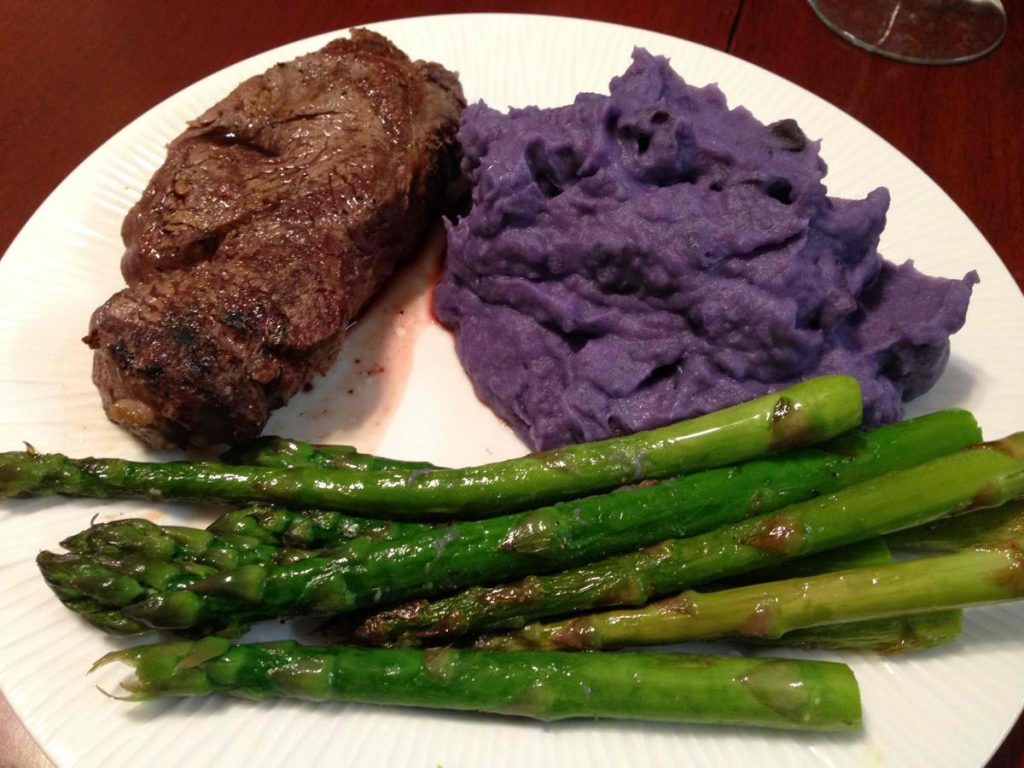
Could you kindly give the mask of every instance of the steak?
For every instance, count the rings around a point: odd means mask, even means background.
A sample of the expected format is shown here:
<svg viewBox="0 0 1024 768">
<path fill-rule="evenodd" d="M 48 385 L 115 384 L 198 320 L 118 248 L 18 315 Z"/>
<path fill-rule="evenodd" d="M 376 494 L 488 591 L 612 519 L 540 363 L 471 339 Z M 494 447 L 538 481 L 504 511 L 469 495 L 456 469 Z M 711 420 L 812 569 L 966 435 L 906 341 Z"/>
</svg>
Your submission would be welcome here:
<svg viewBox="0 0 1024 768">
<path fill-rule="evenodd" d="M 169 145 L 166 159 L 124 221 L 122 273 L 128 285 L 93 313 L 85 342 L 95 351 L 93 375 L 108 417 L 153 447 L 228 444 L 259 434 L 271 414 L 335 361 L 348 325 L 398 264 L 408 256 L 443 212 L 448 185 L 458 173 L 457 128 L 464 102 L 457 76 L 434 63 L 413 62 L 381 35 L 356 29 L 350 36 L 246 81 L 192 123 Z"/>
</svg>

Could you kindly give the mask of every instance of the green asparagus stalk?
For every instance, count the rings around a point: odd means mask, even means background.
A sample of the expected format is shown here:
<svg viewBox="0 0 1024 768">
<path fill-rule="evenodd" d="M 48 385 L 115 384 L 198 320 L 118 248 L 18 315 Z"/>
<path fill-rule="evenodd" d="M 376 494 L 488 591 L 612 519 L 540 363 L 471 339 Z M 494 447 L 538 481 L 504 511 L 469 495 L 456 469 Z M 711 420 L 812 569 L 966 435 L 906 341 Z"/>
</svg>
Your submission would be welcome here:
<svg viewBox="0 0 1024 768">
<path fill-rule="evenodd" d="M 845 665 L 825 662 L 647 653 L 624 654 L 494 653 L 448 649 L 422 650 L 305 647 L 292 641 L 232 646 L 217 637 L 193 642 L 173 642 L 114 651 L 98 661 L 97 666 L 120 660 L 134 667 L 134 678 L 122 684 L 132 701 L 164 696 L 203 696 L 217 693 L 256 699 L 283 697 L 322 701 L 356 701 L 392 705 L 480 711 L 550 720 L 593 717 L 766 727 L 814 731 L 846 731 L 861 726 L 859 691 L 851 671 Z"/>
<path fill-rule="evenodd" d="M 962 610 L 951 610 L 932 613 L 897 616 L 813 627 L 791 631 L 776 639 L 741 638 L 741 642 L 761 645 L 844 651 L 871 651 L 885 656 L 923 650 L 950 642 L 960 634 L 962 623 Z M 702 591 L 710 591 L 858 568 L 873 567 L 892 563 L 892 556 L 884 538 L 874 538 L 850 546 L 787 562 L 775 568 L 752 572 L 726 582 L 706 585 Z"/>
<path fill-rule="evenodd" d="M 797 648 L 871 652 L 888 656 L 925 650 L 952 642 L 962 631 L 963 610 L 948 610 L 821 626 L 791 631 L 774 640 L 742 638 L 742 642 L 775 647 L 793 647 Z"/>
<path fill-rule="evenodd" d="M 835 490 L 973 443 L 979 434 L 972 417 L 964 411 L 946 411 L 866 433 L 854 433 L 815 448 L 795 450 L 735 467 L 714 469 L 658 483 L 505 517 L 455 524 L 384 542 L 355 539 L 333 554 L 314 557 L 290 565 L 254 564 L 192 583 L 176 583 L 177 592 L 156 593 L 143 589 L 131 603 L 117 602 L 130 617 L 157 628 L 218 630 L 285 613 L 332 614 L 540 572 L 550 572 L 670 538 L 694 534 L 824 492 Z M 45 554 L 38 562 L 53 589 L 66 585 L 73 587 L 74 595 L 104 601 L 104 595 L 94 593 L 98 564 L 85 557 Z M 110 574 L 113 584 L 126 574 L 116 571 Z M 102 567 L 119 567 L 117 559 L 109 559 Z"/>
<path fill-rule="evenodd" d="M 554 623 L 529 625 L 516 632 L 479 641 L 478 647 L 509 650 L 587 650 L 670 643 L 730 636 L 776 639 L 798 629 L 919 612 L 929 612 L 1024 598 L 1024 540 L 1015 540 L 983 549 L 968 549 L 953 554 L 749 586 L 712 593 L 689 591 L 646 607 L 581 616 Z"/>
<path fill-rule="evenodd" d="M 261 505 L 252 505 L 229 511 L 208 526 L 207 530 L 222 537 L 243 536 L 276 547 L 312 550 L 336 546 L 351 539 L 364 538 L 376 541 L 394 540 L 409 535 L 422 534 L 435 527 L 427 524 L 407 523 L 350 516 L 331 510 L 299 510 Z"/>
<path fill-rule="evenodd" d="M 893 550 L 921 553 L 948 552 L 972 546 L 1024 538 L 1024 502 L 1015 501 L 998 508 L 977 511 L 940 520 L 930 524 L 891 534 L 885 538 Z"/>
<path fill-rule="evenodd" d="M 755 458 L 778 450 L 817 443 L 857 426 L 862 416 L 858 382 L 850 377 L 828 376 L 807 381 L 734 407 L 658 429 L 593 443 L 579 444 L 498 463 L 457 470 L 399 470 L 373 472 L 307 467 L 289 469 L 233 466 L 215 463 L 140 463 L 114 459 L 71 459 L 58 454 L 0 453 L 0 498 L 52 495 L 244 502 L 259 501 L 292 506 L 337 509 L 372 516 L 411 520 L 419 518 L 486 517 L 607 490 L 646 479 L 664 478 Z"/>
<path fill-rule="evenodd" d="M 235 446 L 221 455 L 220 460 L 226 464 L 284 468 L 311 467 L 346 469 L 358 471 L 421 470 L 442 468 L 428 462 L 396 460 L 358 452 L 354 447 L 343 445 L 316 445 L 274 436 L 262 436 Z"/>
<path fill-rule="evenodd" d="M 978 445 L 909 469 L 890 473 L 879 478 L 691 538 L 669 540 L 643 550 L 552 575 L 531 576 L 518 583 L 491 587 L 475 587 L 450 597 L 399 606 L 371 617 L 357 628 L 354 636 L 366 644 L 413 644 L 424 640 L 441 641 L 467 634 L 522 627 L 531 620 L 606 607 L 641 605 L 656 597 L 778 563 L 935 520 L 950 513 L 995 506 L 1024 495 L 1024 432 L 997 441 Z"/>
</svg>

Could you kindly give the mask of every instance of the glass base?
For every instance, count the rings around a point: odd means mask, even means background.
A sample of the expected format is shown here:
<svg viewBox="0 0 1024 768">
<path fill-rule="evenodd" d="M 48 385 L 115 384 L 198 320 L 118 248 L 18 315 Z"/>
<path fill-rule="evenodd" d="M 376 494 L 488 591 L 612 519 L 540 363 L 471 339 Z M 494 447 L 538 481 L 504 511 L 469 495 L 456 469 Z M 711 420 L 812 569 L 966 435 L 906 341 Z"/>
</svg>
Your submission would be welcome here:
<svg viewBox="0 0 1024 768">
<path fill-rule="evenodd" d="M 1007 24 L 1003 5 L 997 0 L 808 0 L 811 6 L 822 21 L 835 32 L 851 43 L 874 53 L 907 62 L 930 64 L 951 64 L 971 61 L 984 55 L 997 47 L 1005 35 Z"/>
</svg>

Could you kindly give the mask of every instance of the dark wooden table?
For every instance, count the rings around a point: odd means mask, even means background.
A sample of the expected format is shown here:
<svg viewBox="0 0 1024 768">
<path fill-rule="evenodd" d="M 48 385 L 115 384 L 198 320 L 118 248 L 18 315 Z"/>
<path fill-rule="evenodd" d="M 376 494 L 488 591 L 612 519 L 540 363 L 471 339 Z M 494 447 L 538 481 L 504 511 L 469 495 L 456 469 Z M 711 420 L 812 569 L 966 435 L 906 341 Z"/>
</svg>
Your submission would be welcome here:
<svg viewBox="0 0 1024 768">
<path fill-rule="evenodd" d="M 490 11 L 542 13 L 592 18 L 651 29 L 727 51 L 781 75 L 827 99 L 868 125 L 922 167 L 964 209 L 1006 263 L 1019 285 L 1024 285 L 1024 240 L 1021 212 L 1024 208 L 1024 17 L 1020 0 L 1004 0 L 1011 24 L 1006 40 L 991 56 L 967 65 L 935 68 L 907 65 L 872 56 L 843 42 L 816 19 L 804 0 L 677 0 L 650 4 L 617 0 L 533 0 L 481 3 L 446 0 L 308 0 L 300 4 L 276 0 L 180 0 L 84 3 L 73 0 L 8 0 L 0 17 L 0 169 L 0 253 L 4 252 L 25 221 L 63 177 L 115 131 L 163 99 L 209 73 L 268 48 L 322 32 L 385 19 L 439 13 Z M 0 697 L 0 768 L 50 765 Z M 1024 767 L 1024 718 L 990 763 L 990 768 Z"/>
</svg>

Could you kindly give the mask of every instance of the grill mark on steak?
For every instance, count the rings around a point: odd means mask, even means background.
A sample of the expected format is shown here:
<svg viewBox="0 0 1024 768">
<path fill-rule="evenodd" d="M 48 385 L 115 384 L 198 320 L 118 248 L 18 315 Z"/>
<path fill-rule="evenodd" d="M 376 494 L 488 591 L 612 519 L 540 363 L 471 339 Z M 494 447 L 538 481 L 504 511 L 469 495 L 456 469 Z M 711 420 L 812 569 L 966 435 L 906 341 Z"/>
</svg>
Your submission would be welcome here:
<svg viewBox="0 0 1024 768">
<path fill-rule="evenodd" d="M 464 102 L 456 76 L 434 63 L 412 62 L 381 35 L 356 29 L 349 39 L 336 40 L 317 52 L 277 66 L 243 83 L 197 119 L 168 146 L 168 157 L 124 221 L 122 270 L 128 285 L 94 312 L 85 341 L 95 350 L 93 375 L 109 416 L 155 448 L 233 442 L 258 434 L 271 413 L 332 364 L 352 319 L 398 263 L 410 255 L 443 208 L 446 188 L 457 175 L 456 130 Z"/>
</svg>

